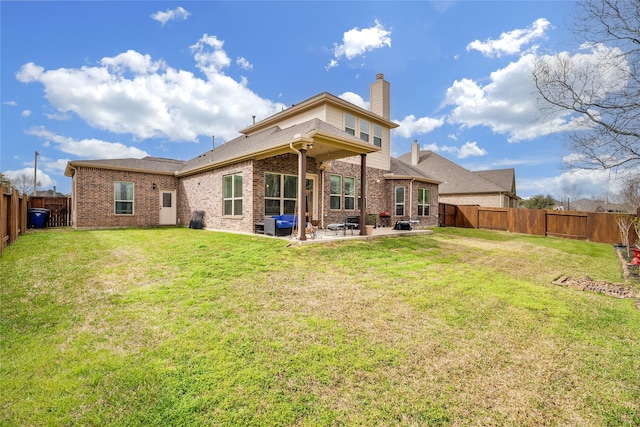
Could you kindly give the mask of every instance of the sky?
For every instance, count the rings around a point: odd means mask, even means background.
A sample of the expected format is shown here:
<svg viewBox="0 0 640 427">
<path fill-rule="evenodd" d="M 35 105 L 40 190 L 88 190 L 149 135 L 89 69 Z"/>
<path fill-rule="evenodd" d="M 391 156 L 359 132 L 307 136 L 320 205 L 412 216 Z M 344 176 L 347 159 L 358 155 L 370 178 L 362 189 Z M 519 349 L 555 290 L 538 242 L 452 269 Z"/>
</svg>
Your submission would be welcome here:
<svg viewBox="0 0 640 427">
<path fill-rule="evenodd" d="M 391 119 L 401 125 L 391 135 L 391 155 L 397 157 L 408 152 L 413 141 L 470 170 L 515 168 L 517 195 L 526 198 L 540 193 L 562 199 L 566 192 L 588 198 L 618 192 L 620 183 L 610 173 L 568 170 L 562 160 L 576 154 L 565 149 L 566 131 L 572 117 L 541 115 L 531 76 L 534 59 L 561 53 L 583 60 L 597 60 L 597 48 L 580 46 L 570 29 L 577 8 L 573 1 L 464 1 L 439 2 L 419 1 L 162 1 L 46 1 L 0 1 L 1 83 L 0 171 L 11 179 L 21 174 L 33 177 L 36 151 L 38 189 L 71 192 L 71 179 L 63 175 L 68 161 L 151 156 L 187 160 L 238 136 L 238 131 L 283 109 L 325 91 L 368 109 L 369 87 L 380 72 L 391 85 Z"/>
</svg>

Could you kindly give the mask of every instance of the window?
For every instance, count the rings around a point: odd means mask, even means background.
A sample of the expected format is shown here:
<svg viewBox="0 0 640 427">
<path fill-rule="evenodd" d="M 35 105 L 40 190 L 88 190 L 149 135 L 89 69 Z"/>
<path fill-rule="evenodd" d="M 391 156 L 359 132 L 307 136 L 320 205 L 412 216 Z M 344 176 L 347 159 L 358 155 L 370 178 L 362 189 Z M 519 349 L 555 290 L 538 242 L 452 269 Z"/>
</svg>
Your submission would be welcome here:
<svg viewBox="0 0 640 427">
<path fill-rule="evenodd" d="M 234 174 L 232 175 L 227 175 L 223 177 L 223 190 L 224 210 L 223 215 L 228 216 L 238 216 L 242 215 L 242 192 L 243 188 L 242 181 L 242 174 Z"/>
<path fill-rule="evenodd" d="M 330 175 L 330 209 L 338 210 L 341 209 L 342 181 L 342 177 L 339 175 Z"/>
<path fill-rule="evenodd" d="M 355 177 L 344 177 L 344 206 L 345 210 L 355 210 L 355 193 L 356 195 L 355 186 Z"/>
<path fill-rule="evenodd" d="M 369 142 L 369 122 L 365 120 L 361 119 L 360 122 L 360 138 L 364 141 Z"/>
<path fill-rule="evenodd" d="M 418 216 L 429 216 L 430 212 L 430 190 L 426 189 L 418 189 L 418 201 L 417 212 Z"/>
<path fill-rule="evenodd" d="M 378 147 L 382 147 L 382 126 L 378 125 L 379 124 L 374 124 L 373 127 L 373 144 Z"/>
<path fill-rule="evenodd" d="M 404 216 L 405 194 L 405 188 L 400 186 L 398 186 L 395 190 L 395 212 L 396 216 Z"/>
<path fill-rule="evenodd" d="M 121 182 L 117 181 L 115 184 L 114 196 L 115 204 L 115 215 L 133 215 L 134 211 L 134 184 L 131 182 Z"/>
<path fill-rule="evenodd" d="M 345 123 L 345 131 L 355 136 L 356 128 L 356 120 L 355 116 L 351 115 L 352 114 L 345 113 L 344 117 Z"/>
<path fill-rule="evenodd" d="M 265 215 L 268 216 L 286 214 L 291 214 L 295 213 L 295 207 L 297 195 L 297 176 L 269 173 L 265 173 Z"/>
</svg>

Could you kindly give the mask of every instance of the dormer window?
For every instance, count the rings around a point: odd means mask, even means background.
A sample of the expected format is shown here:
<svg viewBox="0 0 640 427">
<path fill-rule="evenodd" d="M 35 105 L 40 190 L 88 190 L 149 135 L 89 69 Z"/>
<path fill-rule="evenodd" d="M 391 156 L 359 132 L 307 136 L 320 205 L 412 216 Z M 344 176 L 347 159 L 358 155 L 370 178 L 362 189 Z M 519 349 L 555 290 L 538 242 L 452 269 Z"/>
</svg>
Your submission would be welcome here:
<svg viewBox="0 0 640 427">
<path fill-rule="evenodd" d="M 365 120 L 361 119 L 360 122 L 360 138 L 364 141 L 369 142 L 369 122 Z"/>
<path fill-rule="evenodd" d="M 355 136 L 356 134 L 356 120 L 355 116 L 351 115 L 352 114 L 345 113 L 344 117 L 345 123 L 345 131 Z"/>
</svg>

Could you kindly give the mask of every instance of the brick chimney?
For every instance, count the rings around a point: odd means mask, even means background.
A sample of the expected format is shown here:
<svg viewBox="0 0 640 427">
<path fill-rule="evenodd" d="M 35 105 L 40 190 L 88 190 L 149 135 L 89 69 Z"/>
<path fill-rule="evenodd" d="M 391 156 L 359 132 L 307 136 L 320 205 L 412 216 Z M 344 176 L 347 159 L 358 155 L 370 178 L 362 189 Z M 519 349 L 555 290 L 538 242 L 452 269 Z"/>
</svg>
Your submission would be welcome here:
<svg viewBox="0 0 640 427">
<path fill-rule="evenodd" d="M 411 147 L 411 165 L 415 165 L 414 166 L 418 164 L 420 159 L 420 147 L 418 143 L 417 138 L 413 143 Z"/>
<path fill-rule="evenodd" d="M 389 82 L 385 81 L 382 73 L 376 74 L 376 81 L 371 84 L 370 89 L 370 111 L 388 120 L 390 120 L 390 86 Z"/>
</svg>

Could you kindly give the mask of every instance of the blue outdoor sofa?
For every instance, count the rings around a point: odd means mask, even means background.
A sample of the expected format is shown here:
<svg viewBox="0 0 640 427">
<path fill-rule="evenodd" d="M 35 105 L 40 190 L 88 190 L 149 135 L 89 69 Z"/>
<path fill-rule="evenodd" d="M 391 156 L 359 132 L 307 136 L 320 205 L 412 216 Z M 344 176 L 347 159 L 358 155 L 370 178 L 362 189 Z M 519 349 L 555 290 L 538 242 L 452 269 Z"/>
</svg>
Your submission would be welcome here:
<svg viewBox="0 0 640 427">
<path fill-rule="evenodd" d="M 283 215 L 278 215 L 270 217 L 264 218 L 264 234 L 274 236 L 280 236 L 291 235 L 293 228 L 297 226 L 297 216 L 290 214 L 285 214 Z"/>
</svg>

